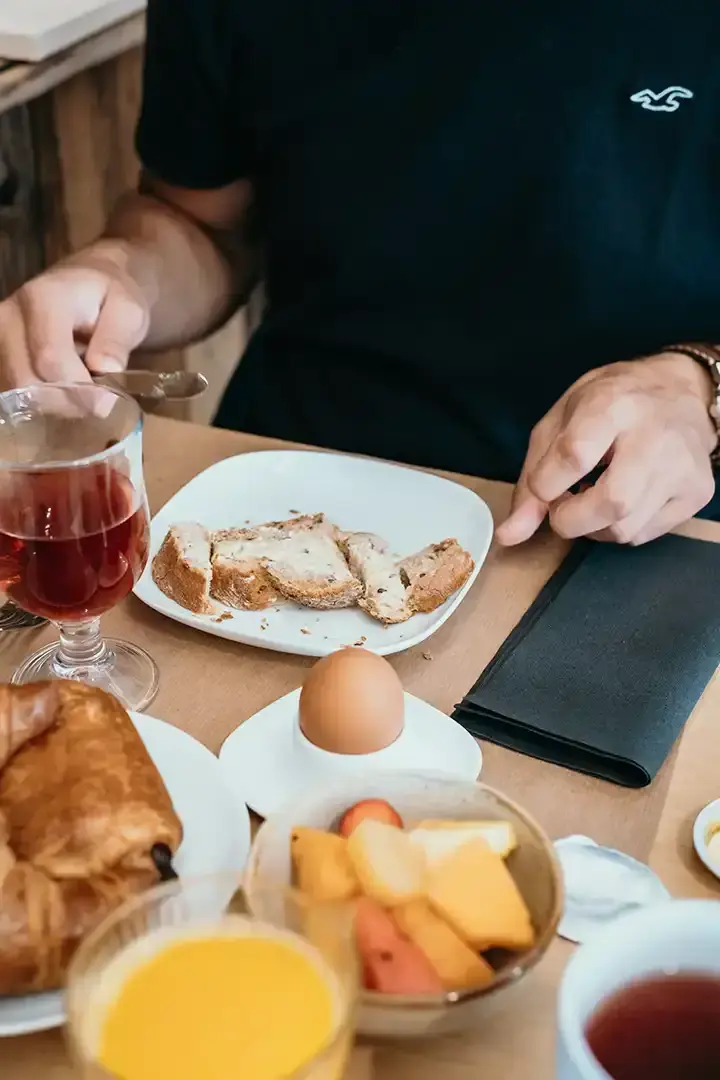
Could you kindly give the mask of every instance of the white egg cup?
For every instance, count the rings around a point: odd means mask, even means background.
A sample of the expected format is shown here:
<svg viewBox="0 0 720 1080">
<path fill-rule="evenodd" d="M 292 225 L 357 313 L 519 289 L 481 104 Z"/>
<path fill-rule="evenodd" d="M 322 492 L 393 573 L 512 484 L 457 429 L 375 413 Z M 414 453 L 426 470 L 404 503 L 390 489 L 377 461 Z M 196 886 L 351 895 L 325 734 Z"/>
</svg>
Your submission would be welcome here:
<svg viewBox="0 0 720 1080">
<path fill-rule="evenodd" d="M 482 753 L 476 740 L 457 722 L 427 703 L 409 694 L 404 694 L 404 722 L 402 731 L 391 744 L 375 752 L 364 754 L 341 754 L 323 750 L 307 738 L 299 727 L 299 688 L 273 703 L 244 722 L 227 738 L 220 751 L 220 762 L 231 784 L 241 791 L 249 807 L 263 818 L 278 813 L 315 786 L 329 784 L 344 776 L 352 777 L 389 772 L 432 772 L 467 780 L 478 779 L 482 766 Z"/>
<path fill-rule="evenodd" d="M 296 761 L 302 773 L 311 776 L 333 780 L 344 774 L 357 775 L 371 771 L 375 772 L 393 770 L 402 767 L 404 743 L 406 748 L 404 717 L 402 730 L 390 744 L 376 751 L 362 754 L 344 754 L 323 749 L 309 739 L 304 733 L 300 724 L 299 709 L 295 715 L 293 731 Z"/>
</svg>

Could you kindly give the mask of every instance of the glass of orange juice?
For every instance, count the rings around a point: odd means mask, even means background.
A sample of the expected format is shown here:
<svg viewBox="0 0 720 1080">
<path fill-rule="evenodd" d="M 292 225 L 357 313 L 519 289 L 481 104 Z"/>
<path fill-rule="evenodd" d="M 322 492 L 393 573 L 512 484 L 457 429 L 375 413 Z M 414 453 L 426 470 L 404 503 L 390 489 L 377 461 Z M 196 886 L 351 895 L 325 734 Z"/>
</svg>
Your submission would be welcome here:
<svg viewBox="0 0 720 1080">
<path fill-rule="evenodd" d="M 169 882 L 119 908 L 80 946 L 69 968 L 67 993 L 68 1029 L 73 1056 L 85 1080 L 341 1080 L 352 1042 L 358 975 L 352 927 L 352 909 L 346 905 L 315 904 L 292 890 L 253 884 L 252 911 L 236 874 Z"/>
</svg>

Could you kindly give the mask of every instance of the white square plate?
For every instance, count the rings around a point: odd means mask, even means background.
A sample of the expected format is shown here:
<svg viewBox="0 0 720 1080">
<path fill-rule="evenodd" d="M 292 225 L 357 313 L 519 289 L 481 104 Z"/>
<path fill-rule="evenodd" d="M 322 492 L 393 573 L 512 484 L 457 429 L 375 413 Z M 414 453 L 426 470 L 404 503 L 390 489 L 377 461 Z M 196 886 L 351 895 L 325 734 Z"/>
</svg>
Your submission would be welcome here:
<svg viewBox="0 0 720 1080">
<path fill-rule="evenodd" d="M 357 608 L 317 612 L 288 603 L 259 612 L 233 611 L 233 617 L 222 621 L 188 612 L 166 596 L 154 585 L 149 564 L 135 589 L 136 595 L 155 610 L 184 624 L 227 639 L 272 650 L 311 656 L 324 656 L 344 646 L 357 644 L 384 656 L 404 650 L 424 641 L 448 619 L 471 587 L 487 555 L 493 532 L 492 516 L 485 502 L 466 487 L 430 474 L 369 459 L 309 451 L 263 451 L 224 459 L 194 478 L 172 498 L 151 521 L 151 555 L 155 555 L 171 525 L 194 520 L 213 530 L 287 519 L 298 513 L 322 513 L 344 530 L 375 532 L 387 540 L 393 553 L 402 558 L 444 538 L 455 538 L 474 557 L 475 569 L 465 586 L 433 613 L 416 615 L 404 623 L 386 628 Z"/>
</svg>

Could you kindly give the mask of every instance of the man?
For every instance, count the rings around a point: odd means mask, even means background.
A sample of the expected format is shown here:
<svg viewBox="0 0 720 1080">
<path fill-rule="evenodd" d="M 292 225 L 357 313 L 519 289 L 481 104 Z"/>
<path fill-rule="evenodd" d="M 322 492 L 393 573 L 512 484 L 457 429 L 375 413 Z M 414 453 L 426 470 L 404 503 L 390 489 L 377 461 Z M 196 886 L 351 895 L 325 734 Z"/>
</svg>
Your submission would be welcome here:
<svg viewBox="0 0 720 1080">
<path fill-rule="evenodd" d="M 99 242 L 43 275 L 0 306 L 0 359 L 6 382 L 83 378 L 124 367 L 132 348 L 179 345 L 209 333 L 235 309 L 261 274 L 269 301 L 267 314 L 227 392 L 216 421 L 224 426 L 518 482 L 513 512 L 498 534 L 507 545 L 527 540 L 547 516 L 556 532 L 638 544 L 660 535 L 699 511 L 715 493 L 711 456 L 717 443 L 711 354 L 691 343 L 720 341 L 720 6 L 713 0 L 588 3 L 440 0 L 149 0 L 145 89 L 137 144 L 145 169 L 140 191 L 122 201 Z M 593 485 L 577 485 L 599 465 L 607 466 Z M 73 343 L 76 337 L 90 339 L 83 363 Z"/>
</svg>

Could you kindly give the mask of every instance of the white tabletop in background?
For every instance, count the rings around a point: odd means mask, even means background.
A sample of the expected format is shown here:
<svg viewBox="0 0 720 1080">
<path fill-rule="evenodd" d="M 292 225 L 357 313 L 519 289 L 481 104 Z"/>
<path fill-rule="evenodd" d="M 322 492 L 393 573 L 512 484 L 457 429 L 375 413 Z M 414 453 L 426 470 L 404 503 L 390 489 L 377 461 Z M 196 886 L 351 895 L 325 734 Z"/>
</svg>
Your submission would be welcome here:
<svg viewBox="0 0 720 1080">
<path fill-rule="evenodd" d="M 0 0 L 0 57 L 21 61 L 37 62 L 63 50 L 143 10 L 147 0 Z"/>
</svg>

